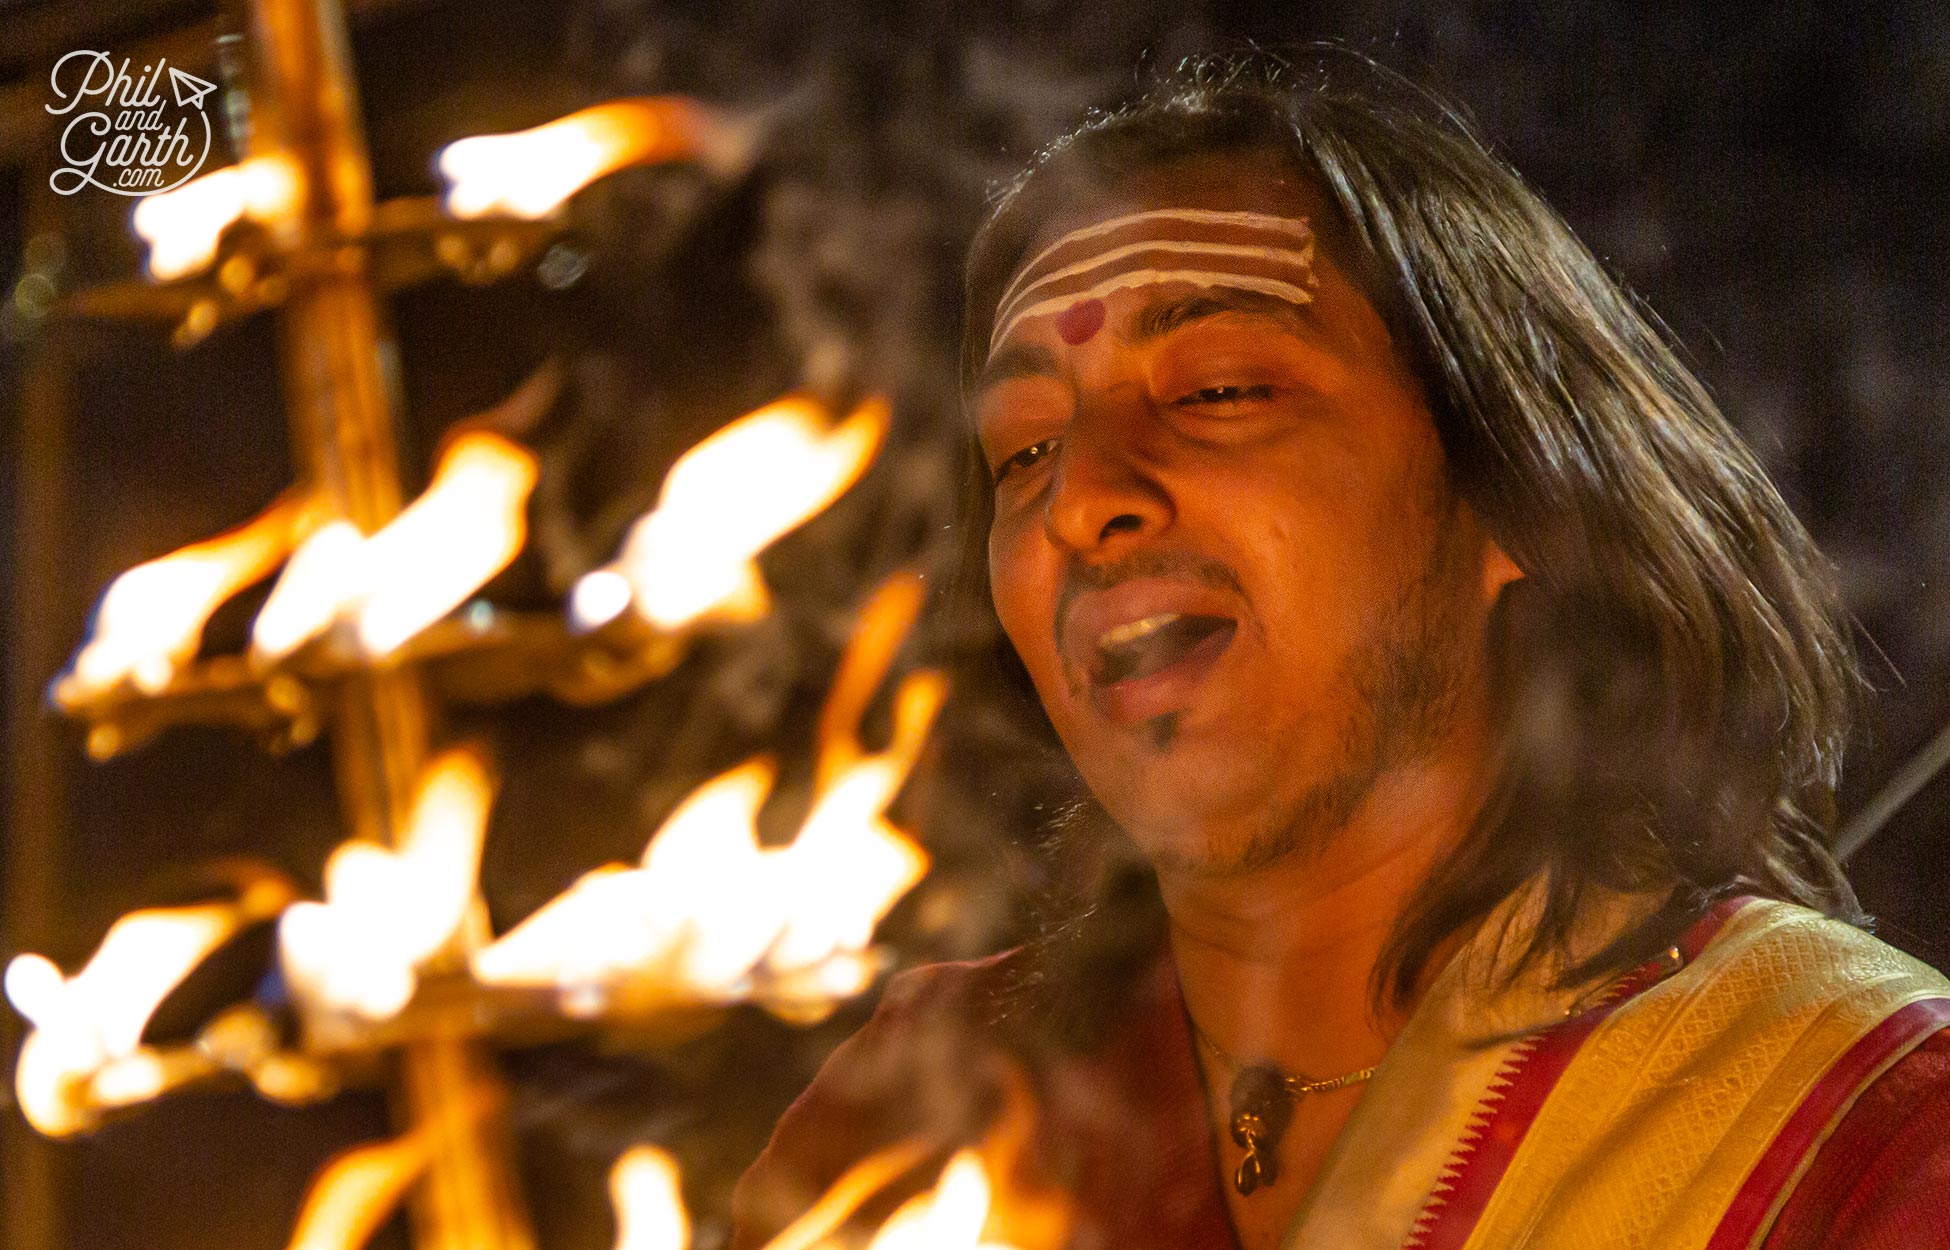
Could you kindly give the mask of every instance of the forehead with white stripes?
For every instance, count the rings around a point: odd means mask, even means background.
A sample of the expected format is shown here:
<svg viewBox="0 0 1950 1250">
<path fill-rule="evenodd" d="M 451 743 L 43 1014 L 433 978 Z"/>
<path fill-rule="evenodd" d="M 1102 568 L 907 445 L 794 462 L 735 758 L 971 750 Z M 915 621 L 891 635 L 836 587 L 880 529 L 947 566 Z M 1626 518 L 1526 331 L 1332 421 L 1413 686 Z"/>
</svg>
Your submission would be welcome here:
<svg viewBox="0 0 1950 1250">
<path fill-rule="evenodd" d="M 1307 219 L 1252 212 L 1191 209 L 1156 209 L 1112 218 L 1070 232 L 1044 248 L 1019 269 L 998 302 L 989 347 L 991 352 L 1020 324 L 1032 318 L 1054 316 L 1059 334 L 1072 345 L 1087 341 L 1104 322 L 1106 297 L 1120 290 L 1171 284 L 1250 291 L 1301 304 L 1310 303 L 1317 281 L 1314 269 L 1314 236 Z"/>
</svg>

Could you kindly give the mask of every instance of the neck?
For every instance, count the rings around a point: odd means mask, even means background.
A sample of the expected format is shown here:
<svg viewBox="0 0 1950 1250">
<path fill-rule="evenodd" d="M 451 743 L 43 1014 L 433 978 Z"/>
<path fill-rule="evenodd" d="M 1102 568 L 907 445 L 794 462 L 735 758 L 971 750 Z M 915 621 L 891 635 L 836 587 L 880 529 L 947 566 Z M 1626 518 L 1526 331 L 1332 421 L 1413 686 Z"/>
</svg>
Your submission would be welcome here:
<svg viewBox="0 0 1950 1250">
<path fill-rule="evenodd" d="M 1375 1009 L 1372 976 L 1396 923 L 1435 862 L 1458 842 L 1480 803 L 1478 757 L 1468 759 L 1430 759 L 1398 769 L 1380 779 L 1353 818 L 1314 855 L 1293 856 L 1256 871 L 1224 874 L 1177 868 L 1160 872 L 1160 886 L 1169 917 L 1171 941 L 1187 1009 L 1199 1028 L 1238 1062 L 1270 1061 L 1289 1073 L 1319 1080 L 1376 1063 L 1406 1021 L 1407 1010 Z M 1461 942 L 1447 942 L 1420 982 L 1423 986 Z"/>
</svg>

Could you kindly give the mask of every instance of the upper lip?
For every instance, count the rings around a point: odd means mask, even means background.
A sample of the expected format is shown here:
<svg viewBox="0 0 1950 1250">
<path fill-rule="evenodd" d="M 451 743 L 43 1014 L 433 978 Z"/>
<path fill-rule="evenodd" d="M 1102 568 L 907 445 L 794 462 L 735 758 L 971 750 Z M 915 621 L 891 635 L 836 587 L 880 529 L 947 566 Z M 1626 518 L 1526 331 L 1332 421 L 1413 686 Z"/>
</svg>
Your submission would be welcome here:
<svg viewBox="0 0 1950 1250">
<path fill-rule="evenodd" d="M 1080 676 L 1093 681 L 1102 666 L 1105 643 L 1118 641 L 1118 634 L 1155 619 L 1176 616 L 1214 617 L 1236 622 L 1237 612 L 1224 592 L 1211 587 L 1166 577 L 1139 577 L 1119 582 L 1109 588 L 1080 591 L 1066 604 L 1058 624 L 1058 642 L 1067 665 Z"/>
</svg>

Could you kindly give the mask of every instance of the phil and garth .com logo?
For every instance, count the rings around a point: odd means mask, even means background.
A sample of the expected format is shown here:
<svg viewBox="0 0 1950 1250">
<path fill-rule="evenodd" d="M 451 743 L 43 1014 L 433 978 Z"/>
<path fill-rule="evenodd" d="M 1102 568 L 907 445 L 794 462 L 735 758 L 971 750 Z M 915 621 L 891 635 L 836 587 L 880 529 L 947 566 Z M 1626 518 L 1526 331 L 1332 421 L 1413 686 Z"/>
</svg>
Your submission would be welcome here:
<svg viewBox="0 0 1950 1250">
<path fill-rule="evenodd" d="M 55 64 L 50 76 L 55 102 L 45 106 L 50 114 L 71 117 L 60 134 L 59 166 L 48 178 L 53 191 L 70 196 L 88 185 L 120 195 L 142 196 L 174 188 L 196 175 L 211 148 L 211 125 L 201 103 L 217 86 L 169 65 L 166 58 L 141 67 L 133 77 L 127 57 L 118 64 L 108 52 L 81 50 L 68 53 Z"/>
</svg>

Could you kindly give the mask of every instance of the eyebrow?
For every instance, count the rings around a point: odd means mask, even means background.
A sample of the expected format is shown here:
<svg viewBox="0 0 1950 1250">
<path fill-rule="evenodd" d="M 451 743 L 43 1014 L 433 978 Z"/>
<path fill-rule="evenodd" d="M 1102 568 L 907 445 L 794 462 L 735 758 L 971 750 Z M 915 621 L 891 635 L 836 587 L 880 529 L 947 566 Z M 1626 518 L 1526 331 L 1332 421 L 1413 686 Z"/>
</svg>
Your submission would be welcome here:
<svg viewBox="0 0 1950 1250">
<path fill-rule="evenodd" d="M 1004 381 L 1037 376 L 1060 376 L 1061 370 L 1055 355 L 1045 347 L 1035 344 L 1017 342 L 1003 346 L 984 364 L 978 378 L 976 388 L 977 394 Z"/>
<path fill-rule="evenodd" d="M 1284 299 L 1258 292 L 1220 288 L 1199 294 L 1152 301 L 1133 320 L 1127 336 L 1129 342 L 1136 345 L 1154 341 L 1198 320 L 1229 313 L 1266 317 L 1282 322 L 1291 330 L 1302 330 L 1310 323 L 1301 308 Z"/>
</svg>

